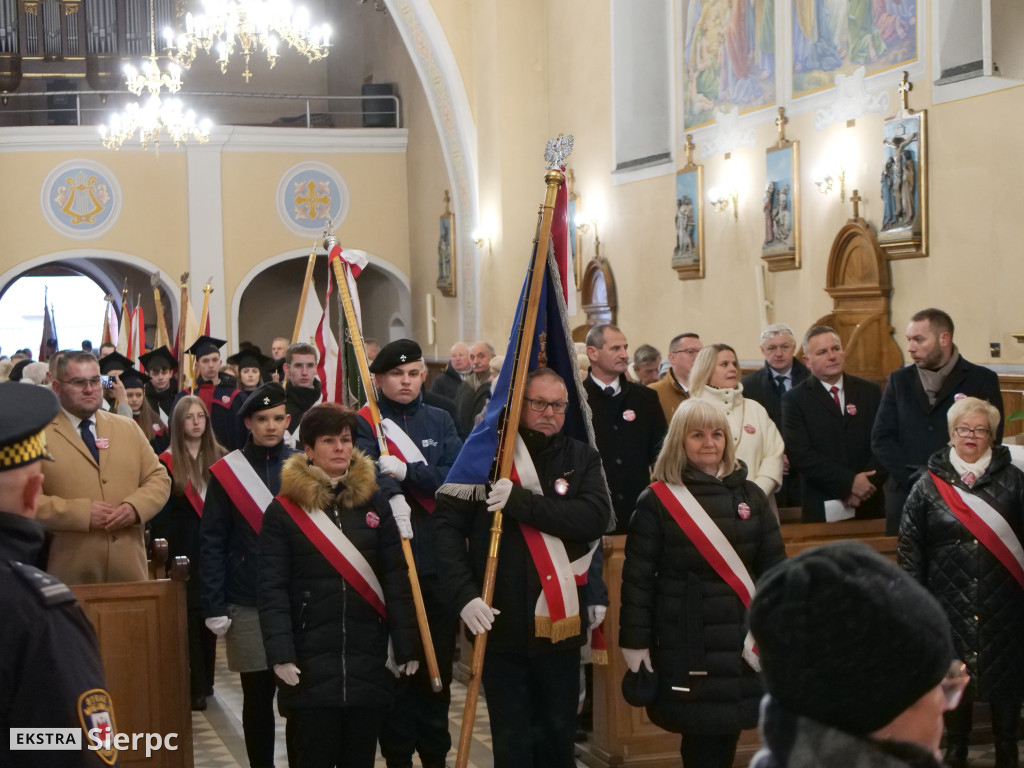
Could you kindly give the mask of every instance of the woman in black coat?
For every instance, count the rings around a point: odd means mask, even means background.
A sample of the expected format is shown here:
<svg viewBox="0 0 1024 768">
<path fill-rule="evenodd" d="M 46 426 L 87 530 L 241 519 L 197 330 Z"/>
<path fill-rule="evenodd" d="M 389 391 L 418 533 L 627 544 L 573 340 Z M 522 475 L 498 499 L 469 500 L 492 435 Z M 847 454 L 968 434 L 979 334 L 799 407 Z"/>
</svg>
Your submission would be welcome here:
<svg viewBox="0 0 1024 768">
<path fill-rule="evenodd" d="M 966 766 L 974 700 L 988 701 L 991 707 L 997 768 L 1015 768 L 1018 764 L 1018 729 L 1024 686 L 1024 570 L 1019 566 L 1024 528 L 1024 475 L 1012 464 L 1008 448 L 992 444 L 1000 423 L 999 412 L 986 401 L 971 397 L 957 401 L 948 411 L 950 446 L 930 456 L 927 472 L 916 482 L 904 508 L 899 532 L 898 563 L 936 596 L 951 622 L 955 648 L 973 678 L 958 708 L 946 714 L 946 764 L 953 768 Z M 996 556 L 1005 544 L 1004 559 Z"/>
<path fill-rule="evenodd" d="M 374 463 L 352 447 L 357 422 L 355 412 L 329 402 L 314 407 L 305 414 L 298 433 L 306 454 L 291 456 L 282 469 L 281 493 L 265 511 L 259 536 L 259 616 L 268 660 L 280 680 L 279 705 L 287 720 L 286 732 L 291 766 L 299 768 L 373 767 L 379 724 L 393 696 L 394 675 L 416 672 L 417 628 L 406 564 L 401 549 L 398 529 L 387 502 L 377 492 Z"/>
<path fill-rule="evenodd" d="M 639 496 L 626 539 L 619 643 L 632 673 L 643 665 L 657 675 L 657 696 L 646 708 L 653 723 L 664 729 L 682 734 L 681 751 L 685 768 L 730 768 L 741 730 L 756 726 L 762 687 L 756 671 L 757 661 L 747 638 L 745 601 L 719 574 L 676 520 L 665 502 L 689 491 L 706 513 L 710 527 L 724 535 L 751 583 L 786 555 L 778 523 L 762 490 L 747 478 L 746 468 L 736 460 L 728 422 L 720 409 L 706 401 L 692 398 L 677 408 L 653 472 L 655 482 Z M 692 516 L 697 505 L 684 498 L 683 507 Z"/>
</svg>

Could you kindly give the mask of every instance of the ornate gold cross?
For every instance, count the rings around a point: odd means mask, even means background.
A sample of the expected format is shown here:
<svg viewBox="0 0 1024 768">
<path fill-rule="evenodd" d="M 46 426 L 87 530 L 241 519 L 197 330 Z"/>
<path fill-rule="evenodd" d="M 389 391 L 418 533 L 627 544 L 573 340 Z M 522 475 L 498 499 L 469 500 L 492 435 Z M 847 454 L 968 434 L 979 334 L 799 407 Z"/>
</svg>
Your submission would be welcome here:
<svg viewBox="0 0 1024 768">
<path fill-rule="evenodd" d="M 859 218 L 860 214 L 859 209 L 859 204 L 863 198 L 859 195 L 859 191 L 855 189 L 851 195 L 850 199 L 853 204 L 853 218 Z"/>
<path fill-rule="evenodd" d="M 779 132 L 779 142 L 781 143 L 786 141 L 785 132 L 785 126 L 789 121 L 788 117 L 785 116 L 785 107 L 778 107 L 778 117 L 774 120 Z"/>
<path fill-rule="evenodd" d="M 901 104 L 901 109 L 905 112 L 908 108 L 908 95 L 914 86 L 908 81 L 908 72 L 904 71 L 900 82 L 898 86 L 898 90 L 900 94 Z"/>
</svg>

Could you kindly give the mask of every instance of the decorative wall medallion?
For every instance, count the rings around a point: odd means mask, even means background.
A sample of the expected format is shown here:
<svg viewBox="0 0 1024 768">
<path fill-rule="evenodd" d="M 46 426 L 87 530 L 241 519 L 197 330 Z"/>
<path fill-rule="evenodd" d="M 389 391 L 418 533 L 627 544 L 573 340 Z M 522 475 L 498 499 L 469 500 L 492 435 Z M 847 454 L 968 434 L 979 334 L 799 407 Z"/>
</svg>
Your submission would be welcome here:
<svg viewBox="0 0 1024 768">
<path fill-rule="evenodd" d="M 349 191 L 342 177 L 332 167 L 316 162 L 305 162 L 292 167 L 282 177 L 277 189 L 277 208 L 283 222 L 291 231 L 304 236 L 315 236 L 322 233 L 326 219 L 332 221 L 332 231 L 336 230 L 346 216 L 349 208 Z"/>
<path fill-rule="evenodd" d="M 56 230 L 70 237 L 78 239 L 89 239 L 99 237 L 110 229 L 119 217 L 122 200 L 121 189 L 112 171 L 97 162 L 82 160 L 72 160 L 57 166 L 47 177 L 41 189 L 41 206 L 44 216 Z"/>
</svg>

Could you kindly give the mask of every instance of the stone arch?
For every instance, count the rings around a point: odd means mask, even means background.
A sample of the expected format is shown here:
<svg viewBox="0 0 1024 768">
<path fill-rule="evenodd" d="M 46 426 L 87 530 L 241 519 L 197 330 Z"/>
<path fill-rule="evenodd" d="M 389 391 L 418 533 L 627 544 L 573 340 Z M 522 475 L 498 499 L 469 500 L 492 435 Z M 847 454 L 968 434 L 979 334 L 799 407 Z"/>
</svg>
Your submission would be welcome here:
<svg viewBox="0 0 1024 768">
<path fill-rule="evenodd" d="M 231 307 L 231 327 L 232 349 L 236 349 L 241 341 L 253 342 L 268 354 L 271 341 L 278 336 L 292 337 L 308 256 L 308 250 L 295 249 L 264 260 L 250 270 L 234 290 Z M 358 280 L 364 335 L 378 339 L 383 344 L 390 340 L 390 327 L 397 316 L 407 329 L 411 324 L 411 296 L 408 276 L 389 262 L 368 253 L 369 262 Z M 313 276 L 318 301 L 322 304 L 327 281 L 327 258 L 322 256 L 317 259 Z M 336 301 L 336 291 L 330 298 L 333 305 Z"/>
</svg>

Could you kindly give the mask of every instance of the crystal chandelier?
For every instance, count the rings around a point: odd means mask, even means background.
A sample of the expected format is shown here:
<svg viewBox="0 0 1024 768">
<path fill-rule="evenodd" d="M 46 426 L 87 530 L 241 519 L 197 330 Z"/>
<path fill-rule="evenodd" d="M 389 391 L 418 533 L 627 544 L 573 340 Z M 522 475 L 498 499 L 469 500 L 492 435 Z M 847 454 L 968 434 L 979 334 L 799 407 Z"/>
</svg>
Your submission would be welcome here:
<svg viewBox="0 0 1024 768">
<path fill-rule="evenodd" d="M 208 141 L 212 124 L 209 119 L 197 120 L 194 111 L 185 109 L 183 102 L 177 98 L 162 98 L 157 94 L 152 94 L 143 102 L 130 104 L 125 111 L 112 117 L 108 126 L 101 126 L 99 130 L 104 148 L 119 149 L 126 141 L 135 138 L 145 150 L 150 143 L 157 145 L 162 132 L 166 133 L 177 146 L 192 139 L 203 145 Z"/>
<path fill-rule="evenodd" d="M 307 57 L 311 62 L 320 60 L 328 55 L 330 30 L 328 25 L 311 25 L 308 12 L 303 8 L 295 9 L 289 0 L 203 0 L 203 14 L 186 13 L 185 32 L 176 36 L 170 28 L 164 30 L 168 53 L 184 67 L 189 68 L 200 49 L 208 53 L 215 50 L 222 72 L 226 72 L 231 55 L 238 50 L 242 55 L 245 67 L 243 74 L 246 83 L 251 80 L 252 74 L 249 65 L 251 56 L 261 50 L 265 53 L 272 69 L 278 57 L 278 47 L 282 41 Z"/>
</svg>

